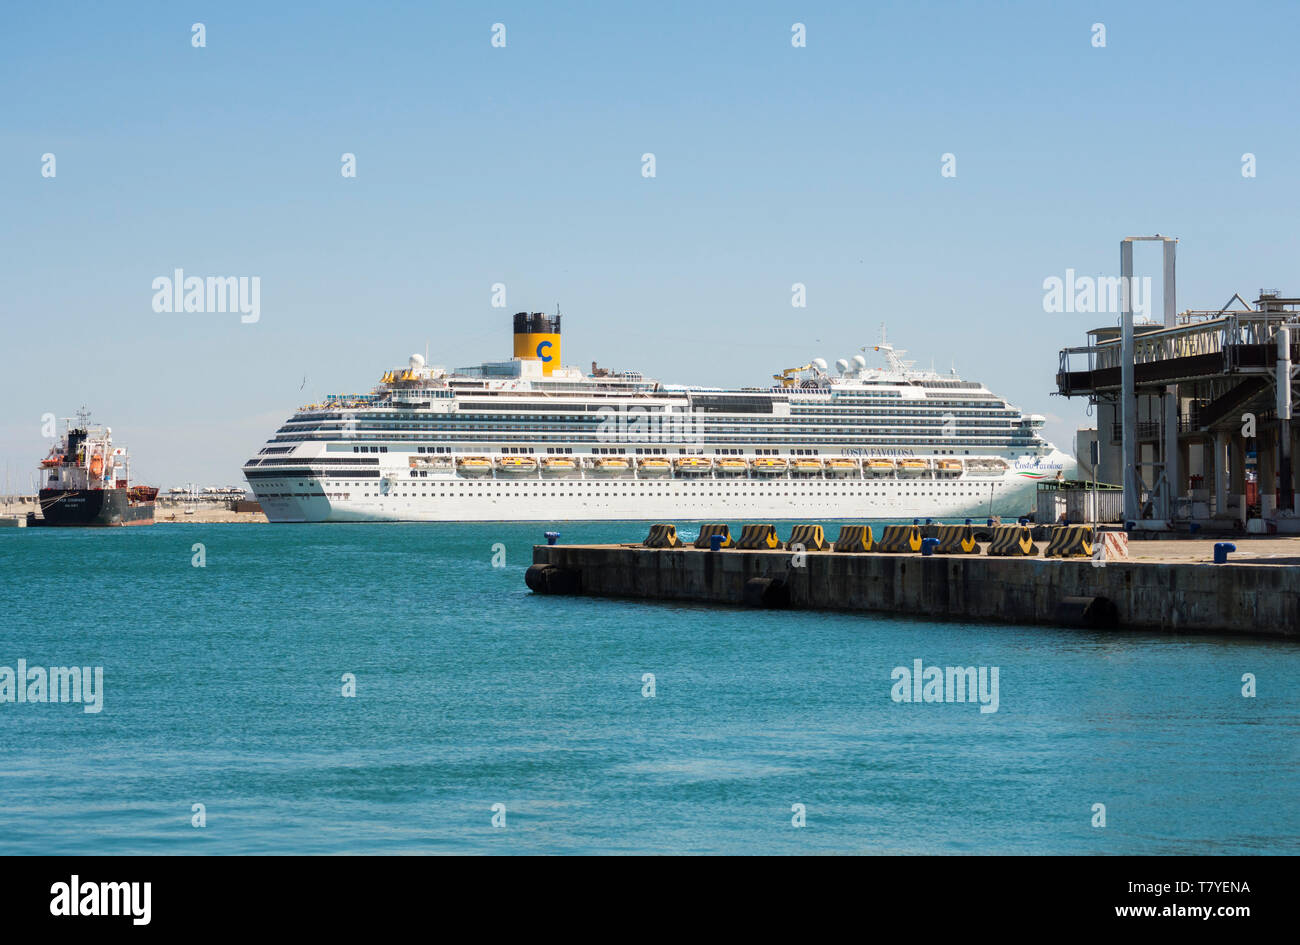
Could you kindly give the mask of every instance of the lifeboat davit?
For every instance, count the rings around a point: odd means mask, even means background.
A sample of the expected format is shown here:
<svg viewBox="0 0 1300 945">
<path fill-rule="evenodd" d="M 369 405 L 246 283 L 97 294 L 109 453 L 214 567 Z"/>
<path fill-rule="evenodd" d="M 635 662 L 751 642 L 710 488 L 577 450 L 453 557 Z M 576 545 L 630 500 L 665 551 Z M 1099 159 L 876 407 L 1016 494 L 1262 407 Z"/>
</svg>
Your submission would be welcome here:
<svg viewBox="0 0 1300 945">
<path fill-rule="evenodd" d="M 1005 461 L 994 458 L 969 459 L 966 463 L 966 472 L 967 476 L 988 478 L 1004 476 L 1009 468 Z"/>
</svg>

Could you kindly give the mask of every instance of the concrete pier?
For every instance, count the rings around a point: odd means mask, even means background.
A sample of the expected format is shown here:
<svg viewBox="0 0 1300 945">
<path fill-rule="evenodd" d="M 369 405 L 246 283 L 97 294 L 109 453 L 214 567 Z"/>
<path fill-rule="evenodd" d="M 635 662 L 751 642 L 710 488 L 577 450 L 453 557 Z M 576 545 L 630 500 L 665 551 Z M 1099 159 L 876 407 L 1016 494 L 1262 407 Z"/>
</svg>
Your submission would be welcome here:
<svg viewBox="0 0 1300 945">
<path fill-rule="evenodd" d="M 1025 623 L 1288 637 L 1300 636 L 1300 540 L 1241 541 L 1229 564 L 1212 564 L 1212 543 L 1199 541 L 1132 543 L 1129 561 L 1111 561 L 1099 566 L 1090 559 L 1000 558 L 983 555 L 925 556 L 914 554 L 808 552 L 799 559 L 792 551 L 648 549 L 638 545 L 535 546 L 530 587 L 538 583 L 538 564 L 557 568 L 542 585 L 543 592 L 661 600 L 684 600 L 736 606 L 766 606 L 888 613 L 943 620 L 973 619 Z"/>
</svg>

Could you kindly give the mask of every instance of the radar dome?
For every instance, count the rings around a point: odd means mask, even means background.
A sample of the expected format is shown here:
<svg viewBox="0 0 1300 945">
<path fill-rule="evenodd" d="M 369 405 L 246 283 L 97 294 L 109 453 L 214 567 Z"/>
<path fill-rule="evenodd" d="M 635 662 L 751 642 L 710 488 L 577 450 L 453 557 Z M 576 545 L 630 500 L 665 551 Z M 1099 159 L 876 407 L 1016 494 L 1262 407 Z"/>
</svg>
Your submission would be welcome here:
<svg viewBox="0 0 1300 945">
<path fill-rule="evenodd" d="M 866 358 L 863 355 L 859 354 L 853 357 L 853 362 L 859 370 L 865 369 L 867 364 Z"/>
<path fill-rule="evenodd" d="M 812 360 L 812 364 L 820 370 L 824 372 L 827 368 L 827 363 L 825 359 L 819 357 Z"/>
<path fill-rule="evenodd" d="M 840 374 L 844 374 L 848 372 L 849 368 L 849 362 L 845 359 L 840 358 L 836 362 L 836 368 Z"/>
<path fill-rule="evenodd" d="M 423 356 L 417 353 L 410 355 L 409 366 L 412 371 L 417 371 L 421 369 L 425 366 L 425 360 Z"/>
</svg>

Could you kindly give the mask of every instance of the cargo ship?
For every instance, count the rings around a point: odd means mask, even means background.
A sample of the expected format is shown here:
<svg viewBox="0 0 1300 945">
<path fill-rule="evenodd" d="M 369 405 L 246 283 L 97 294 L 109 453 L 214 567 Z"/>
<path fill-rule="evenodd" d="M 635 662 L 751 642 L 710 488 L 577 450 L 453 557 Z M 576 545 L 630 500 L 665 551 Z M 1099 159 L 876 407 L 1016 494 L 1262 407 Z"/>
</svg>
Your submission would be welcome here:
<svg viewBox="0 0 1300 945">
<path fill-rule="evenodd" d="M 270 522 L 495 521 L 717 520 L 755 516 L 764 521 L 1032 514 L 1037 481 L 1073 470 L 1074 462 L 1043 437 L 1044 417 L 1023 412 L 978 382 L 917 369 L 885 340 L 831 366 L 822 358 L 778 372 L 766 386 L 734 389 L 661 383 L 638 372 L 562 366 L 560 315 L 521 312 L 514 316 L 514 358 L 448 370 L 415 353 L 404 366 L 388 370 L 369 393 L 336 394 L 298 409 L 244 465 L 244 474 Z M 884 359 L 881 367 L 868 364 L 867 351 Z"/>
<path fill-rule="evenodd" d="M 159 490 L 154 487 L 131 485 L 128 450 L 113 445 L 111 428 L 91 424 L 84 408 L 76 418 L 66 420 L 66 432 L 40 464 L 39 513 L 28 513 L 28 524 L 34 526 L 115 526 L 150 524 L 154 522 L 155 501 Z"/>
</svg>

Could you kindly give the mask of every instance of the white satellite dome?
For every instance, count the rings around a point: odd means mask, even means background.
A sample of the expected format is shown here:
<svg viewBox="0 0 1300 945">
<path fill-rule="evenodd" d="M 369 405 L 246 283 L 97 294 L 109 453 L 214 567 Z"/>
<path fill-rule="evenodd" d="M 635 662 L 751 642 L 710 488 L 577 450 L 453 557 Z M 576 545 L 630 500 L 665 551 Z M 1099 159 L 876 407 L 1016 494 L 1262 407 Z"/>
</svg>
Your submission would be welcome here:
<svg viewBox="0 0 1300 945">
<path fill-rule="evenodd" d="M 836 365 L 837 371 L 841 374 L 846 374 L 849 369 L 849 364 L 848 360 L 841 358 L 836 361 Z"/>
<path fill-rule="evenodd" d="M 417 353 L 410 355 L 409 362 L 410 371 L 417 371 L 421 369 L 425 366 L 425 360 L 423 356 Z"/>
<path fill-rule="evenodd" d="M 827 370 L 827 363 L 825 359 L 819 357 L 813 359 L 812 364 L 821 371 Z"/>
<path fill-rule="evenodd" d="M 867 360 L 863 355 L 859 354 L 853 357 L 853 362 L 859 370 L 865 369 L 867 365 Z"/>
</svg>

